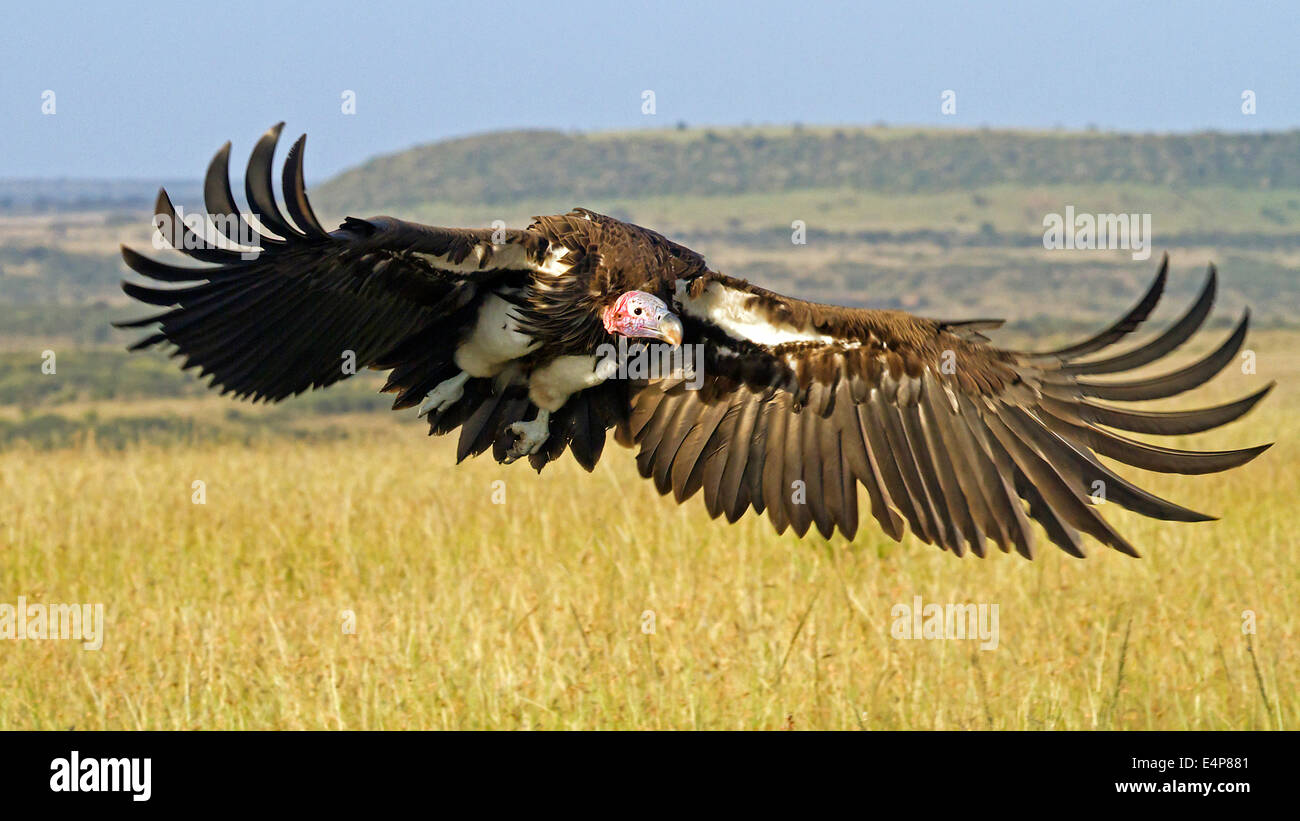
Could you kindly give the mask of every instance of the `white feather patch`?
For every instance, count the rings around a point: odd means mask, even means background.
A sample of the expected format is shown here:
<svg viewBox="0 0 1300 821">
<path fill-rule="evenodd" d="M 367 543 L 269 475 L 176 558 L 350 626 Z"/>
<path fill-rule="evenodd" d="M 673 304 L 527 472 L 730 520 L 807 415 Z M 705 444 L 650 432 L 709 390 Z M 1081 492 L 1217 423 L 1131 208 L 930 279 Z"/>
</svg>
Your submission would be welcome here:
<svg viewBox="0 0 1300 821">
<path fill-rule="evenodd" d="M 532 267 L 536 272 L 556 277 L 566 274 L 573 266 L 560 262 L 562 258 L 570 253 L 570 249 L 557 244 L 549 247 L 548 255 L 543 264 Z"/>
<path fill-rule="evenodd" d="M 457 348 L 454 357 L 456 365 L 473 377 L 490 377 L 500 373 L 506 364 L 527 354 L 538 344 L 532 337 L 520 330 L 511 304 L 494 293 L 484 298 L 471 333 Z"/>
<path fill-rule="evenodd" d="M 458 263 L 451 261 L 450 254 L 440 255 L 429 253 L 417 253 L 413 255 L 421 258 L 437 269 L 454 273 L 472 273 L 482 270 L 516 269 L 523 270 L 536 270 L 538 266 L 528 259 L 527 249 L 523 245 L 516 243 L 495 244 L 483 242 L 475 245 L 472 252 Z M 487 265 L 483 266 L 482 261 L 490 247 L 492 255 Z"/>
<path fill-rule="evenodd" d="M 773 324 L 765 313 L 748 307 L 751 295 L 741 290 L 730 288 L 717 281 L 710 281 L 698 298 L 689 296 L 689 282 L 678 279 L 675 286 L 675 300 L 680 310 L 691 317 L 711 323 L 733 338 L 771 347 L 789 343 L 804 342 L 836 343 L 843 341 L 831 336 L 786 325 Z"/>
</svg>

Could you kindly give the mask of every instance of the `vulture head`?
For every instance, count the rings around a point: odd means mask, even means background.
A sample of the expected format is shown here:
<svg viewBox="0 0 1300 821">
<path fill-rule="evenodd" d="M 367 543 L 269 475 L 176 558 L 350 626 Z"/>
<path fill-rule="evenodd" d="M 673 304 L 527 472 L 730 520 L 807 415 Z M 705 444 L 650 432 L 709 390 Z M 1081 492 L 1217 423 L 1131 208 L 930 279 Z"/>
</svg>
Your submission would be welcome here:
<svg viewBox="0 0 1300 821">
<path fill-rule="evenodd" d="M 683 328 L 680 319 L 671 312 L 665 302 L 657 297 L 644 291 L 632 290 L 622 294 L 602 312 L 603 326 L 608 333 L 630 338 L 650 338 L 678 346 L 682 342 Z"/>
</svg>

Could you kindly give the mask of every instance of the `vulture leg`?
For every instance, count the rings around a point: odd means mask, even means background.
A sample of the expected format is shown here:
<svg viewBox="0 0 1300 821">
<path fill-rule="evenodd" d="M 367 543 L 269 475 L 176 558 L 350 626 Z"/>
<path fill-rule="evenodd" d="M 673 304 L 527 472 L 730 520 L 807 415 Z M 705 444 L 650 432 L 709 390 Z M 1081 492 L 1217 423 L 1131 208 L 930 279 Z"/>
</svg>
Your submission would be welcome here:
<svg viewBox="0 0 1300 821">
<path fill-rule="evenodd" d="M 442 412 L 461 399 L 464 394 L 464 386 L 469 378 L 469 374 L 462 370 L 457 375 L 443 381 L 428 393 L 419 406 L 417 417 L 423 417 L 431 411 Z"/>
<path fill-rule="evenodd" d="M 507 431 L 516 435 L 516 439 L 507 452 L 506 464 L 510 464 L 518 459 L 536 452 L 548 438 L 550 411 L 543 409 L 539 409 L 537 416 L 534 420 L 527 422 L 519 421 L 508 426 Z"/>
</svg>

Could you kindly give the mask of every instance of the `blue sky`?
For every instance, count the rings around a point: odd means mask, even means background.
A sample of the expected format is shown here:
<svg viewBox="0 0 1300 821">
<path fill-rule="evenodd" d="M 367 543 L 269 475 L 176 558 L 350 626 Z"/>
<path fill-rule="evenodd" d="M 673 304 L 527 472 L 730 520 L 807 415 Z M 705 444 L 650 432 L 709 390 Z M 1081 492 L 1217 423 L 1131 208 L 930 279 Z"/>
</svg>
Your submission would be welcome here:
<svg viewBox="0 0 1300 821">
<path fill-rule="evenodd" d="M 210 154 L 226 139 L 234 140 L 237 161 L 266 126 L 283 119 L 292 135 L 309 132 L 308 177 L 316 181 L 372 156 L 445 137 L 516 127 L 592 130 L 751 123 L 859 124 L 874 123 L 1044 128 L 1090 126 L 1131 131 L 1278 130 L 1300 127 L 1300 4 L 1288 3 L 920 3 L 767 3 L 581 4 L 547 0 L 525 3 L 265 3 L 236 1 L 217 4 L 150 3 L 126 10 L 64 2 L 9 3 L 0 37 L 0 176 L 186 178 L 200 175 Z M 940 114 L 940 94 L 956 91 L 957 114 Z M 641 114 L 642 91 L 656 92 L 656 115 Z M 1257 114 L 1241 114 L 1241 93 L 1255 91 Z M 42 92 L 54 90 L 56 114 L 42 115 Z M 345 89 L 356 94 L 356 114 L 340 113 Z"/>
</svg>

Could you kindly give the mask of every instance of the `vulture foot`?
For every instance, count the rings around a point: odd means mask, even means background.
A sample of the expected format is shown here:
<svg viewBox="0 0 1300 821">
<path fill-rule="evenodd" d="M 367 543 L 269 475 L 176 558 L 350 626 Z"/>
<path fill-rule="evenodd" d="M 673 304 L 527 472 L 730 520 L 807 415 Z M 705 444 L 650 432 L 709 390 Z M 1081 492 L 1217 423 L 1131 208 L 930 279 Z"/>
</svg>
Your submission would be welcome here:
<svg viewBox="0 0 1300 821">
<path fill-rule="evenodd" d="M 417 417 L 423 417 L 431 411 L 440 412 L 448 408 L 463 397 L 465 384 L 469 377 L 466 372 L 462 371 L 455 376 L 445 380 L 428 393 L 419 406 Z"/>
<path fill-rule="evenodd" d="M 507 427 L 507 431 L 513 434 L 517 437 L 507 452 L 506 464 L 510 464 L 518 459 L 536 452 L 549 437 L 549 411 L 542 409 L 538 413 L 537 418 L 528 422 L 516 422 Z"/>
</svg>

